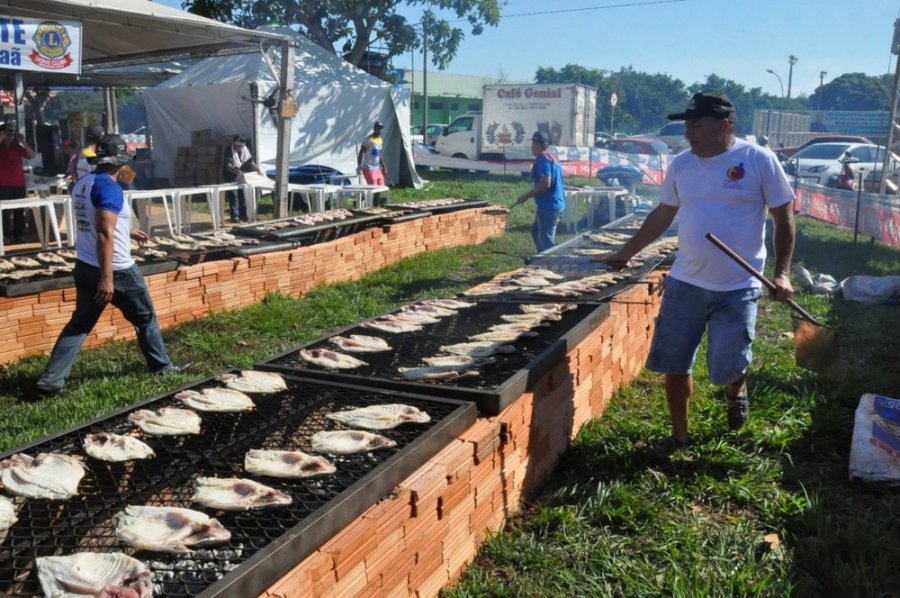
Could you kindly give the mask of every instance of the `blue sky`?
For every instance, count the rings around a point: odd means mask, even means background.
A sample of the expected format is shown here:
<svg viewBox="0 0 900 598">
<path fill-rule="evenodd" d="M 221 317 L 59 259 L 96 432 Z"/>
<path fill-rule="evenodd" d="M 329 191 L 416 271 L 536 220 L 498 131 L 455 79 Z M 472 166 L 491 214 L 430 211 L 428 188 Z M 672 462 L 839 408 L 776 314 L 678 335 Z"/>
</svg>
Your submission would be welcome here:
<svg viewBox="0 0 900 598">
<path fill-rule="evenodd" d="M 640 71 L 669 74 L 688 84 L 704 80 L 708 74 L 714 74 L 780 96 L 779 80 L 766 69 L 772 69 L 780 78 L 787 93 L 790 55 L 798 57 L 792 76 L 792 96 L 815 91 L 821 71 L 826 71 L 825 82 L 846 72 L 862 72 L 872 75 L 895 72 L 890 51 L 894 22 L 900 15 L 900 4 L 895 0 L 563 0 L 509 0 L 504 8 L 501 24 L 476 37 L 469 34 L 447 72 L 531 81 L 538 67 L 561 67 L 569 63 L 597 69 L 615 70 L 629 65 Z M 421 55 L 407 55 L 394 58 L 394 66 L 421 68 Z M 159 0 L 164 4 L 179 8 L 182 0 Z M 416 20 L 421 11 L 406 11 L 406 17 Z"/>
</svg>

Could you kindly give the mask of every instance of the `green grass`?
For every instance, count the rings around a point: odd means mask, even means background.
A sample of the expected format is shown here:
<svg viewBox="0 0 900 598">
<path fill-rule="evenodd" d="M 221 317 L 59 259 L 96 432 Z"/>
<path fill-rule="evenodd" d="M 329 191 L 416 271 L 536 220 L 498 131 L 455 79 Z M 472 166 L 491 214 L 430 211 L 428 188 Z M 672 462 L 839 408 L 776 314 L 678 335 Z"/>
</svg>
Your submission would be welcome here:
<svg viewBox="0 0 900 598">
<path fill-rule="evenodd" d="M 443 593 L 448 597 L 503 596 L 895 596 L 900 584 L 900 494 L 846 479 L 853 412 L 862 392 L 877 392 L 900 397 L 900 331 L 896 306 L 868 306 L 800 294 L 799 302 L 840 331 L 843 367 L 830 376 L 816 376 L 794 365 L 790 312 L 782 305 L 763 300 L 750 387 L 753 408 L 750 423 L 737 433 L 727 432 L 721 390 L 706 382 L 704 357 L 700 358 L 691 423 L 694 444 L 665 459 L 647 449 L 648 442 L 668 435 L 668 418 L 659 378 L 646 372 L 614 398 L 603 419 L 585 425 L 541 495 L 532 498 L 502 532 L 489 539 L 461 582 Z M 10 449 L 231 366 L 245 367 L 333 330 L 347 326 L 422 296 L 446 296 L 522 264 L 522 256 L 534 252 L 529 233 L 532 205 L 512 210 L 507 234 L 478 246 L 443 250 L 412 257 L 358 281 L 317 288 L 302 300 L 273 293 L 257 306 L 216 314 L 164 332 L 172 359 L 197 361 L 197 369 L 189 374 L 157 377 L 145 373 L 143 361 L 133 342 L 116 342 L 82 352 L 70 380 L 70 396 L 38 402 L 30 389 L 46 357 L 28 358 L 0 370 L 0 451 Z M 796 262 L 839 278 L 854 274 L 897 274 L 900 250 L 866 242 L 853 246 L 850 233 L 801 218 Z M 425 190 L 392 190 L 393 201 L 453 196 L 482 198 L 509 205 L 528 185 L 518 176 L 460 175 L 436 172 Z M 768 550 L 762 536 L 777 533 L 782 547 Z"/>
</svg>

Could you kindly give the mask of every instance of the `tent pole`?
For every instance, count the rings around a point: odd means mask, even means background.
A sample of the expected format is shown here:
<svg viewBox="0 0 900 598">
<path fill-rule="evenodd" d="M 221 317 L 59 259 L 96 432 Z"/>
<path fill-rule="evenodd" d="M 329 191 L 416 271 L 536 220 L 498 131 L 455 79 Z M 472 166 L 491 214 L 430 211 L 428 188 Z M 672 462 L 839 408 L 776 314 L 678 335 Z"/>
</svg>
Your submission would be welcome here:
<svg viewBox="0 0 900 598">
<path fill-rule="evenodd" d="M 277 136 L 276 169 L 276 179 L 274 203 L 275 218 L 287 217 L 288 211 L 288 188 L 290 161 L 291 133 L 291 123 L 297 109 L 297 103 L 294 94 L 295 47 L 289 40 L 282 43 L 280 78 L 279 83 L 280 91 L 279 114 Z"/>
<path fill-rule="evenodd" d="M 16 112 L 16 116 L 17 132 L 25 132 L 24 88 L 23 75 L 21 71 L 16 71 L 14 78 L 15 79 L 14 90 L 14 101 Z"/>
</svg>

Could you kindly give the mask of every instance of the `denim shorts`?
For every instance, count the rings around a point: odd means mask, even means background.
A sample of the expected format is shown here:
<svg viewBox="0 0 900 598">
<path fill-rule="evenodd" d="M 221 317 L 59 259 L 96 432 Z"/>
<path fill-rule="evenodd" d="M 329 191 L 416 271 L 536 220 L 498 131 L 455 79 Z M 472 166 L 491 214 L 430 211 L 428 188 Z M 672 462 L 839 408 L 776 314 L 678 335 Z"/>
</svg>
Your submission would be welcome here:
<svg viewBox="0 0 900 598">
<path fill-rule="evenodd" d="M 707 362 L 710 380 L 717 385 L 731 384 L 745 374 L 752 359 L 752 343 L 754 338 L 758 300 L 762 293 L 760 288 L 748 288 L 731 291 L 710 291 L 670 277 L 666 279 L 662 303 L 646 367 L 653 371 L 666 374 L 691 374 L 698 347 L 705 331 L 708 338 Z"/>
</svg>

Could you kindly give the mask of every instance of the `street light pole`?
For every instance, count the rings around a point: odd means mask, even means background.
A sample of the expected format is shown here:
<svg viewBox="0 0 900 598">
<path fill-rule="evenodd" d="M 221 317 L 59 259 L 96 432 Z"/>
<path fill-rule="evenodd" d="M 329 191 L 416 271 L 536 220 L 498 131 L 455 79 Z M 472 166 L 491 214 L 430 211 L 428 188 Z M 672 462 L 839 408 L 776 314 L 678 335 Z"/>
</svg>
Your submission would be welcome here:
<svg viewBox="0 0 900 598">
<path fill-rule="evenodd" d="M 879 194 L 884 194 L 886 189 L 887 181 L 895 137 L 897 106 L 898 87 L 900 87 L 900 17 L 894 21 L 894 33 L 892 41 L 891 53 L 895 55 L 896 68 L 890 100 L 890 114 L 880 181 L 879 188 Z"/>
<path fill-rule="evenodd" d="M 775 76 L 779 83 L 781 90 L 781 97 L 784 97 L 784 87 L 779 75 L 771 69 L 767 69 L 767 72 Z"/>
<path fill-rule="evenodd" d="M 790 99 L 791 95 L 792 79 L 792 74 L 794 63 L 795 65 L 798 60 L 797 56 L 791 55 L 789 57 L 789 72 L 787 94 L 787 99 Z"/>
<path fill-rule="evenodd" d="M 824 77 L 827 75 L 827 71 L 820 71 L 820 84 L 817 90 L 817 95 L 818 100 L 817 102 L 819 110 L 822 108 L 822 89 L 824 81 Z"/>
</svg>

